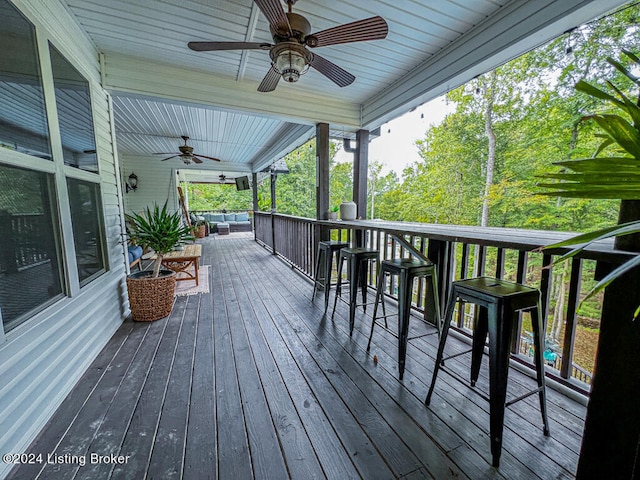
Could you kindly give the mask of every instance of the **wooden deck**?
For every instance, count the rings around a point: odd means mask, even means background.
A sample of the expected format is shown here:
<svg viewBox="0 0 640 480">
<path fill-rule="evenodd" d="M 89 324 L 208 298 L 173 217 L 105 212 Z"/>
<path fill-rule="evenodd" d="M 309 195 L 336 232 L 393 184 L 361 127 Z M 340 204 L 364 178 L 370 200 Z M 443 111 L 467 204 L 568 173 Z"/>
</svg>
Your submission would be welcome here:
<svg viewBox="0 0 640 480">
<path fill-rule="evenodd" d="M 525 479 L 574 478 L 586 408 L 549 388 L 548 395 L 551 437 L 544 437 L 535 395 L 508 408 L 500 469 L 491 468 L 488 405 L 477 395 L 447 375 L 440 374 L 430 408 L 423 405 L 432 371 L 438 336 L 431 334 L 410 341 L 404 381 L 397 381 L 397 341 L 390 332 L 376 327 L 371 354 L 365 351 L 371 319 L 359 310 L 352 339 L 348 335 L 348 307 L 340 301 L 334 321 L 322 318 L 323 296 L 311 302 L 312 284 L 243 233 L 223 237 L 213 236 L 203 239 L 203 265 L 209 264 L 211 293 L 177 298 L 171 317 L 153 323 L 124 323 L 28 451 L 43 454 L 42 462 L 19 467 L 8 477 L 15 479 L 122 479 L 281 479 L 502 478 Z M 534 385 L 534 381 L 511 368 L 509 394 L 514 395 Z M 121 455 L 122 464 L 91 462 L 91 455 Z M 468 373 L 468 358 L 462 356 L 448 362 L 449 367 Z M 412 321 L 413 334 L 433 331 L 416 317 Z M 476 388 L 487 389 L 486 364 Z M 449 343 L 451 351 L 464 347 L 453 339 Z"/>
</svg>

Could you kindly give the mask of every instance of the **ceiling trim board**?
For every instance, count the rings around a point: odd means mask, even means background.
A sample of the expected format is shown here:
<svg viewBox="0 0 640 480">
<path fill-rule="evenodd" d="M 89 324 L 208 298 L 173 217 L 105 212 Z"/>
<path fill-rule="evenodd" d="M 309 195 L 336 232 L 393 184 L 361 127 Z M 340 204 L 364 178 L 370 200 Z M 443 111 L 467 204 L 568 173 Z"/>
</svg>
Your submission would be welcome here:
<svg viewBox="0 0 640 480">
<path fill-rule="evenodd" d="M 275 140 L 269 145 L 265 151 L 258 154 L 251 160 L 252 168 L 252 172 L 258 172 L 267 167 L 275 161 L 283 157 L 314 136 L 315 126 L 301 125 L 287 125 L 283 130 L 279 132 L 274 136 Z"/>
<path fill-rule="evenodd" d="M 147 98 L 157 97 L 185 104 L 196 104 L 226 109 L 230 111 L 247 113 L 265 116 L 283 121 L 314 125 L 321 122 L 343 125 L 352 128 L 360 128 L 360 105 L 302 92 L 298 94 L 287 88 L 282 88 L 278 91 L 266 94 L 255 91 L 253 82 L 238 82 L 202 72 L 187 71 L 177 67 L 115 54 L 107 54 L 105 60 L 107 90 L 116 95 L 123 93 L 143 96 Z"/>
</svg>

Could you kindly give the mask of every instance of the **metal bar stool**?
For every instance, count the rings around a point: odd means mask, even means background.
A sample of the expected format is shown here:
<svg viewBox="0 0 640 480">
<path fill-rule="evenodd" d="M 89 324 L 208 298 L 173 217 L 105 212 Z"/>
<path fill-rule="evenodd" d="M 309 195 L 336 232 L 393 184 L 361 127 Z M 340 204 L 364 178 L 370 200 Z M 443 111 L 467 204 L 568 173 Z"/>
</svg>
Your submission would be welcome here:
<svg viewBox="0 0 640 480">
<path fill-rule="evenodd" d="M 376 272 L 379 271 L 379 250 L 363 248 L 344 248 L 339 251 L 339 256 L 337 274 L 338 278 L 332 314 L 332 320 L 334 315 L 338 298 L 344 301 L 341 296 L 342 288 L 342 270 L 344 262 L 347 261 L 349 284 L 349 313 L 350 337 L 353 331 L 356 307 L 358 306 L 357 299 L 357 290 L 360 285 L 362 292 L 362 301 L 361 305 L 366 313 L 367 279 L 367 267 L 369 262 L 374 261 L 376 265 Z"/>
<path fill-rule="evenodd" d="M 378 305 L 381 298 L 384 310 L 384 280 L 386 275 L 398 275 L 399 279 L 398 290 L 398 355 L 399 377 L 402 381 L 405 366 L 406 354 L 413 290 L 413 282 L 415 278 L 428 278 L 431 286 L 431 299 L 433 303 L 434 318 L 438 333 L 441 329 L 439 302 L 437 286 L 437 278 L 435 265 L 429 261 L 413 259 L 382 260 L 379 274 L 373 316 L 367 350 L 369 352 L 377 314 Z M 428 323 L 428 312 L 426 306 L 428 298 L 428 290 L 425 289 L 425 299 L 424 320 Z M 385 327 L 387 327 L 387 316 L 384 312 Z"/>
<path fill-rule="evenodd" d="M 337 257 L 340 250 L 349 246 L 349 242 L 336 241 L 331 240 L 327 241 L 320 241 L 318 244 L 318 250 L 315 269 L 314 286 L 312 297 L 313 302 L 319 285 L 324 288 L 325 306 L 324 313 L 326 314 L 329 302 L 329 292 L 331 284 L 331 275 L 334 255 Z"/>
<path fill-rule="evenodd" d="M 465 384 L 465 380 L 445 368 L 443 361 L 461 354 L 457 354 L 443 359 L 443 353 L 455 305 L 457 299 L 480 305 L 480 313 L 474 329 L 473 338 L 470 381 L 473 388 L 478 378 L 487 332 L 489 336 L 489 397 L 480 395 L 490 402 L 490 434 L 492 461 L 493 467 L 498 467 L 501 453 L 504 413 L 505 407 L 538 392 L 543 423 L 544 436 L 549 436 L 549 426 L 547 416 L 543 352 L 544 330 L 540 314 L 540 290 L 519 284 L 488 277 L 481 277 L 453 282 L 448 302 L 431 384 L 425 402 L 429 405 L 439 369 Z M 537 388 L 507 402 L 506 396 L 511 337 L 514 329 L 517 325 L 518 311 L 530 310 L 533 329 Z"/>
</svg>

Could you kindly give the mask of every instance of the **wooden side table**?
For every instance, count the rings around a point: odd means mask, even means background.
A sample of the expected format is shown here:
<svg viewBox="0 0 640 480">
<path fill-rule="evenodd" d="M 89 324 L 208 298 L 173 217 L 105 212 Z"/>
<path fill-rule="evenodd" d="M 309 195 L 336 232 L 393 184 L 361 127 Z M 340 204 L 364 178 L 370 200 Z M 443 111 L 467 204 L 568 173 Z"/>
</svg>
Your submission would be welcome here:
<svg viewBox="0 0 640 480">
<path fill-rule="evenodd" d="M 195 280 L 197 287 L 199 284 L 198 278 L 199 268 L 199 259 L 201 256 L 201 244 L 191 244 L 185 246 L 183 250 L 173 251 L 163 256 L 162 263 L 163 266 L 175 272 L 176 272 L 176 281 Z M 193 266 L 196 273 L 195 274 L 188 270 Z M 157 259 L 155 254 L 149 258 L 153 260 Z M 180 277 L 180 273 L 184 273 L 184 277 Z"/>
</svg>

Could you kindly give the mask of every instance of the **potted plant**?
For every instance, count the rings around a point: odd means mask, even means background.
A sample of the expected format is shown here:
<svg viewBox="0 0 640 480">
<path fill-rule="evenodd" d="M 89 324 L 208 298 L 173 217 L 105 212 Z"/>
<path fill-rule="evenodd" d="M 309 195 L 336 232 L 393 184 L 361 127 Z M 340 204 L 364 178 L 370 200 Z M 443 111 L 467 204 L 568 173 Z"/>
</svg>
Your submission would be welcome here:
<svg viewBox="0 0 640 480">
<path fill-rule="evenodd" d="M 129 301 L 133 319 L 137 321 L 152 321 L 168 316 L 172 309 L 175 290 L 175 271 L 161 269 L 163 256 L 173 250 L 176 245 L 187 240 L 193 239 L 190 227 L 181 223 L 180 212 L 168 213 L 166 201 L 161 210 L 156 203 L 151 210 L 148 206 L 145 211 L 140 214 L 126 215 L 130 230 L 130 238 L 144 248 L 150 248 L 155 252 L 156 258 L 152 270 L 133 273 L 126 278 Z"/>
<path fill-rule="evenodd" d="M 328 220 L 337 220 L 338 210 L 339 212 L 339 206 L 333 206 L 328 212 Z"/>
<path fill-rule="evenodd" d="M 198 220 L 192 228 L 193 228 L 193 235 L 197 238 L 204 238 L 206 235 L 206 221 L 204 220 Z"/>
</svg>

